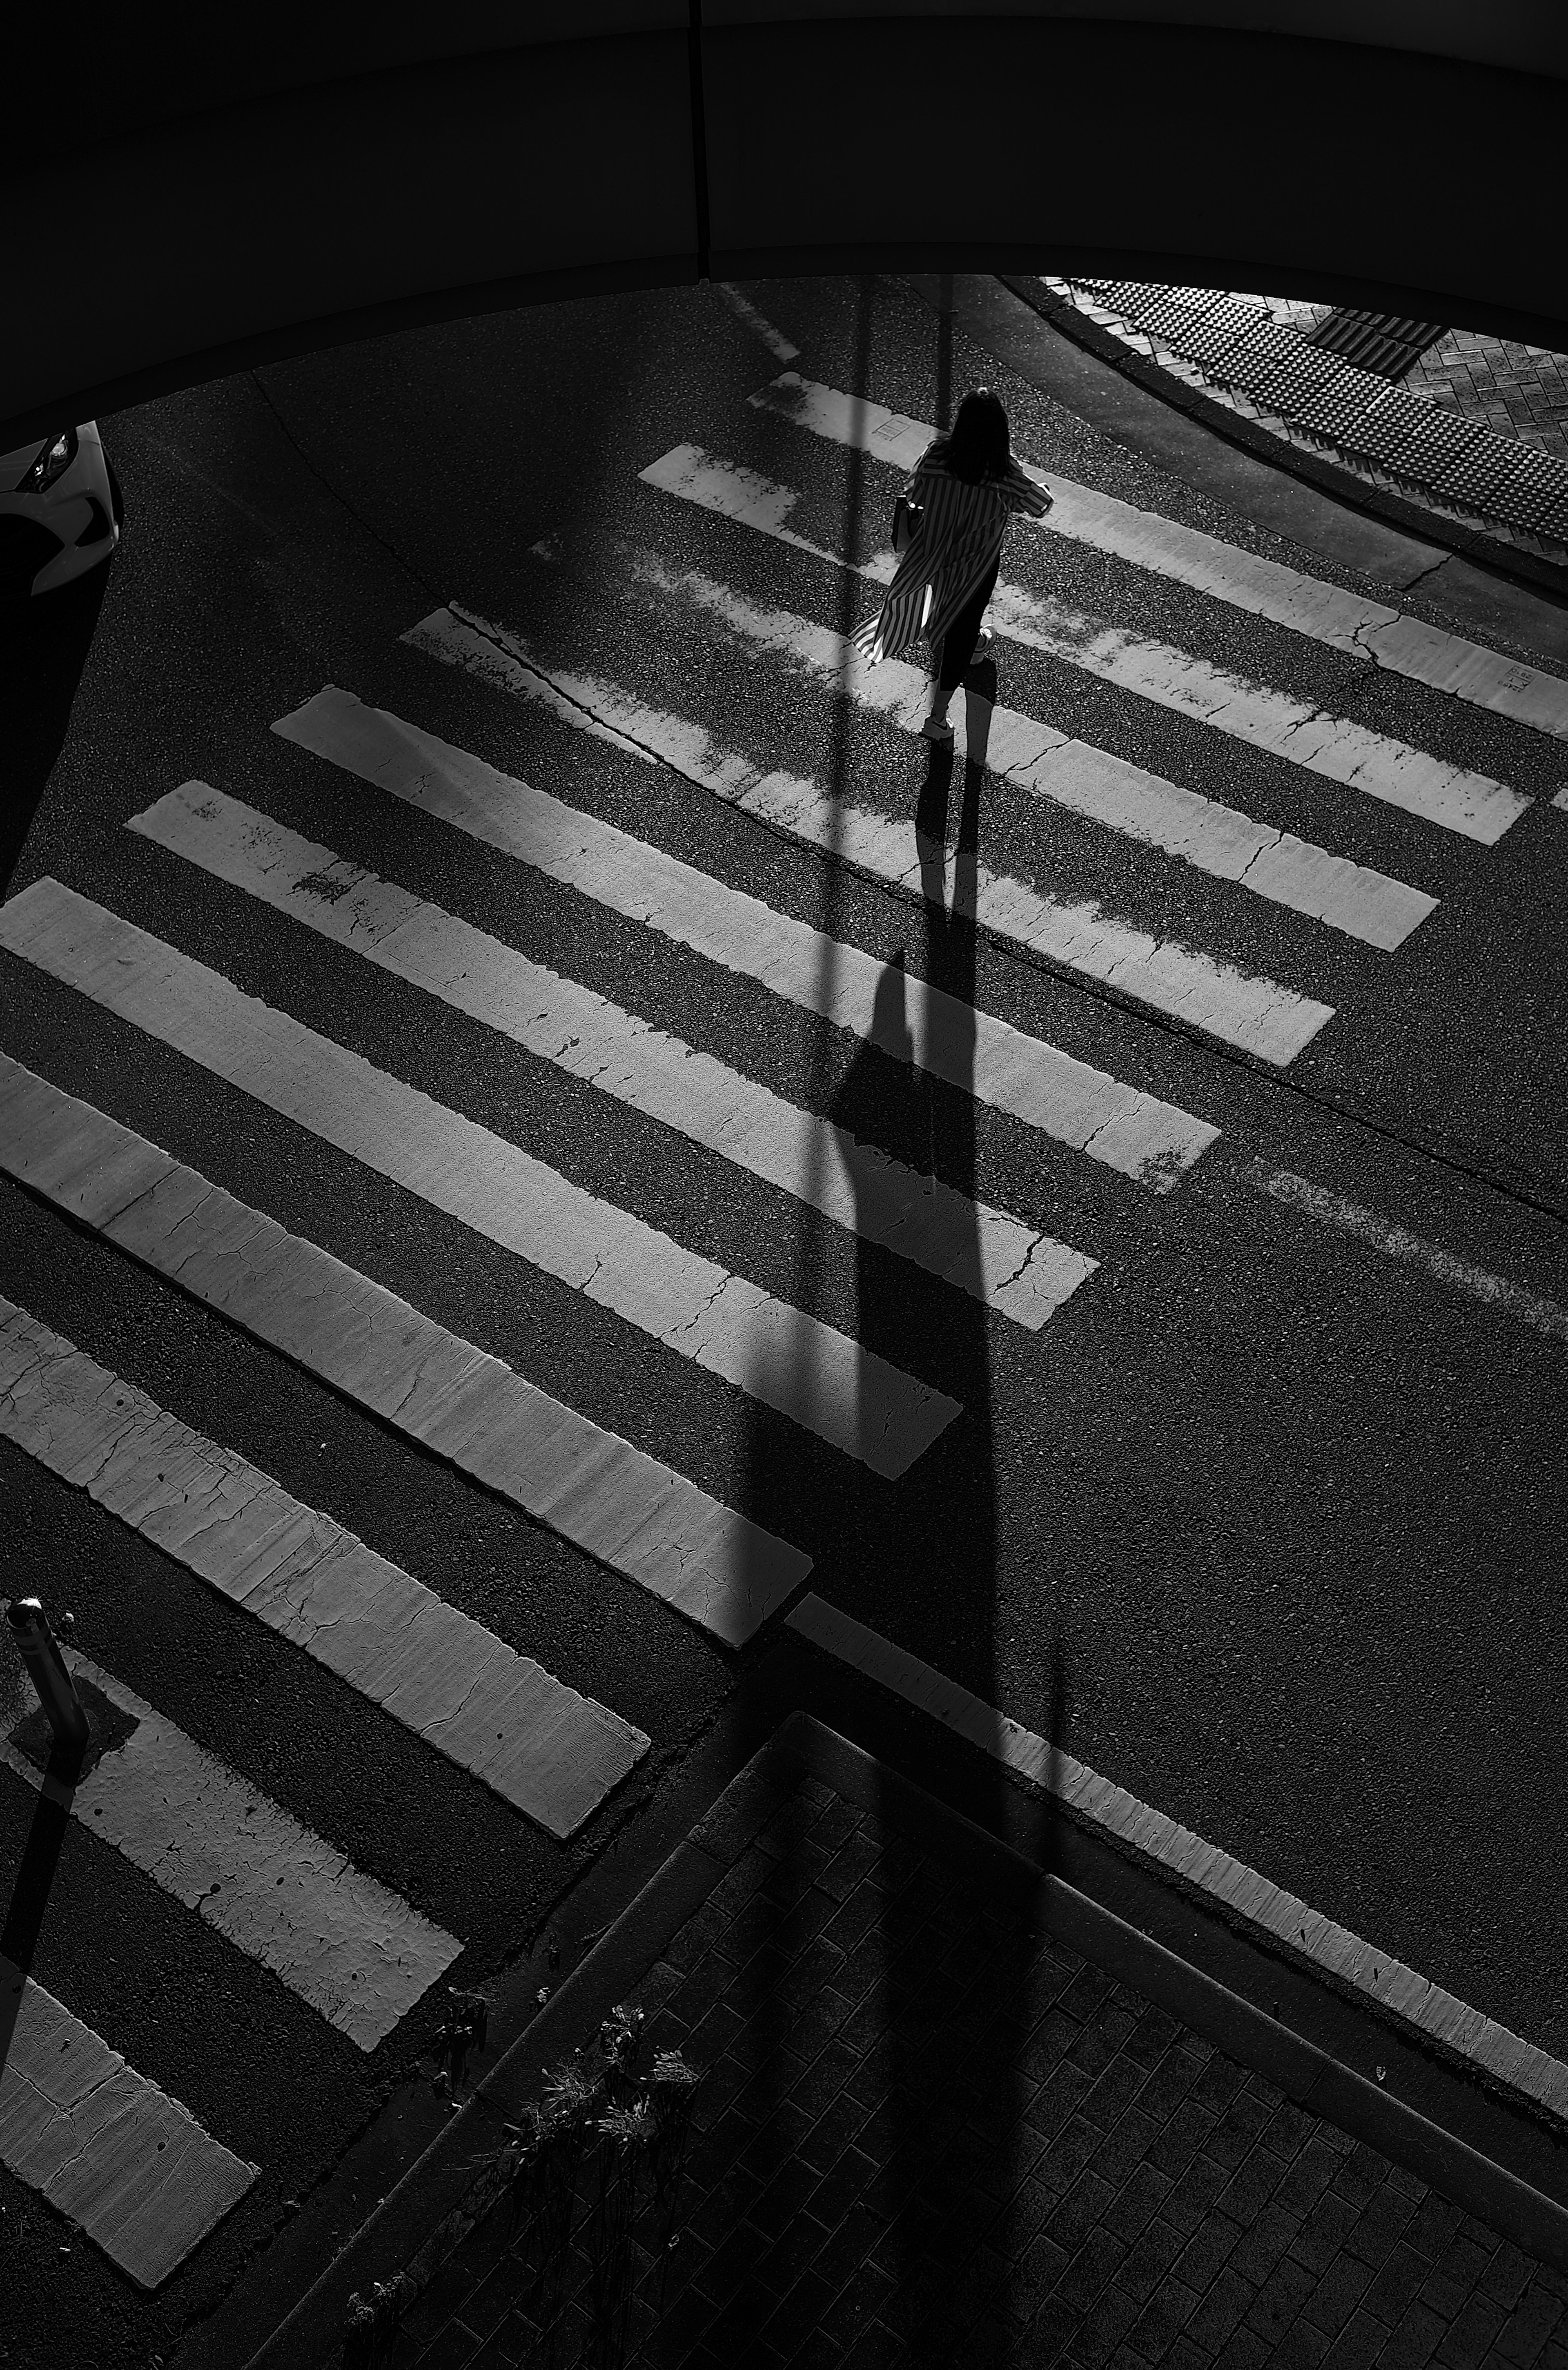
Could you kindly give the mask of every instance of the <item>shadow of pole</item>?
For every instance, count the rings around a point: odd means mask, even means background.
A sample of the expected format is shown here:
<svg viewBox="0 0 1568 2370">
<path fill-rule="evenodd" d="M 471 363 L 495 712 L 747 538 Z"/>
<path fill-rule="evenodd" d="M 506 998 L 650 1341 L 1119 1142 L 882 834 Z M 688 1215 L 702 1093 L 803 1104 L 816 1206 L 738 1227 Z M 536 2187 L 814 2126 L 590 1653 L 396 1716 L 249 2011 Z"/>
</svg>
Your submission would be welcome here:
<svg viewBox="0 0 1568 2370">
<path fill-rule="evenodd" d="M 50 1755 L 26 1844 L 17 1871 L 0 1941 L 0 2075 L 8 2062 L 28 1977 L 30 1973 L 70 1822 L 72 1801 L 84 1758 L 79 1748 L 58 1744 Z"/>
<path fill-rule="evenodd" d="M 852 707 L 846 689 L 834 698 L 824 781 L 833 820 L 817 874 L 820 894 L 814 925 L 820 935 L 814 1010 L 823 1017 L 834 1011 L 844 889 L 842 818 L 851 759 Z M 767 1988 L 764 1952 L 757 1955 L 755 1995 L 746 2003 L 756 2065 L 752 2106 L 762 2122 L 785 2101 L 799 2072 L 801 2002 L 796 1990 L 787 1995 Z M 778 1526 L 778 1510 L 799 1486 L 789 1422 L 753 1399 L 749 1402 L 740 1506 L 768 1528 Z M 801 1313 L 818 1314 L 825 1238 L 832 1226 L 814 1205 L 822 1199 L 824 1152 L 813 1137 L 794 1197 L 796 1216 L 790 1301 Z M 839 1054 L 835 1023 L 820 1016 L 812 1026 L 805 1105 L 817 1111 L 826 1107 Z M 865 278 L 857 283 L 851 387 L 859 392 L 869 376 L 876 282 Z M 848 450 L 842 546 L 851 554 L 859 548 L 864 500 L 865 458 L 858 442 Z M 809 1890 L 808 1864 L 801 1835 L 792 1830 L 783 1837 L 776 1877 L 769 1888 L 782 1903 Z M 846 646 L 863 596 L 859 577 L 846 569 L 836 589 L 835 627 Z M 745 1754 L 760 1749 L 775 1727 L 777 1713 L 742 1692 Z M 808 1398 L 815 1379 L 810 1371 L 797 1373 L 794 1387 Z M 797 1335 L 796 1360 L 803 1365 L 813 1355 L 811 1343 Z"/>
</svg>

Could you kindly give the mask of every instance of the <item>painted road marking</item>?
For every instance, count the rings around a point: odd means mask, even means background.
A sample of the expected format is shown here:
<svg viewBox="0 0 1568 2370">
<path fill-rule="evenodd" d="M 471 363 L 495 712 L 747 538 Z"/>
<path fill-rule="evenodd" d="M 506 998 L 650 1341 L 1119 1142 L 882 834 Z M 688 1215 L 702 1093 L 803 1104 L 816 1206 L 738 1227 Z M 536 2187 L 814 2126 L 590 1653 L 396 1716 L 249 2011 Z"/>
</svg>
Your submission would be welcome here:
<svg viewBox="0 0 1568 2370">
<path fill-rule="evenodd" d="M 201 1435 L 9 1301 L 0 1297 L 0 1432 L 345 1682 L 559 1840 L 572 1835 L 649 1749 L 649 1737 L 560 1682 L 232 1451 Z"/>
<path fill-rule="evenodd" d="M 788 1626 L 824 1651 L 969 1740 L 987 1754 L 1158 1864 L 1211 1895 L 1389 2010 L 1560 2115 L 1568 2113 L 1568 2068 L 1300 1902 L 1252 1870 L 1166 1817 L 812 1592 L 789 1616 Z"/>
<path fill-rule="evenodd" d="M 882 1244 L 1030 1330 L 1040 1329 L 1099 1263 L 1027 1225 L 910 1168 L 582 986 L 532 962 L 507 945 L 200 782 L 169 793 L 128 826 L 676 1131 L 686 1139 L 812 1206 L 851 1233 Z"/>
<path fill-rule="evenodd" d="M 375 2049 L 461 1953 L 462 1944 L 368 1874 L 84 1655 L 63 1647 L 68 1665 L 138 1723 L 123 1743 L 108 1751 L 62 1799 L 80 1824 L 281 1981 L 364 2053 Z M 52 1783 L 17 1747 L 0 1739 L 0 1761 L 37 1790 Z"/>
<path fill-rule="evenodd" d="M 1217 1129 L 910 976 L 910 1033 L 887 1034 L 876 1001 L 885 967 L 857 948 L 831 938 L 667 854 L 333 686 L 272 727 L 280 734 L 471 836 L 848 1030 L 1020 1121 L 1159 1191 L 1169 1191 L 1216 1140 Z M 509 692 L 531 682 L 564 713 L 651 764 L 651 751 L 609 731 L 500 648 L 444 611 L 432 621 L 436 654 L 481 672 Z"/>
<path fill-rule="evenodd" d="M 730 283 L 714 283 L 716 291 L 744 323 L 762 339 L 778 361 L 788 363 L 798 358 L 800 350 L 780 332 L 751 304 L 739 288 Z"/>
<path fill-rule="evenodd" d="M 1249 1171 L 1251 1180 L 1274 1199 L 1348 1233 L 1398 1261 L 1415 1266 L 1485 1305 L 1497 1306 L 1551 1338 L 1568 1341 L 1568 1310 L 1545 1296 L 1528 1292 L 1402 1228 L 1383 1216 L 1288 1171 L 1274 1169 L 1260 1159 Z"/>
<path fill-rule="evenodd" d="M 779 771 L 765 776 L 748 759 L 717 748 L 702 725 L 653 708 L 602 676 L 543 671 L 521 639 L 465 611 L 450 607 L 427 617 L 402 638 L 412 645 L 529 700 L 540 697 L 568 721 L 585 715 L 596 731 L 613 732 L 719 797 L 879 881 L 921 895 L 921 851 L 911 824 L 828 798 L 814 784 Z M 1090 902 L 1070 904 L 1042 894 L 1027 882 L 974 865 L 959 908 L 1001 939 L 1118 988 L 1129 996 L 1280 1067 L 1288 1064 L 1333 1016 L 1333 1007 L 1112 918 Z M 907 696 L 891 678 L 888 696 L 895 701 Z"/>
<path fill-rule="evenodd" d="M 225 976 L 48 878 L 0 907 L 0 944 L 494 1243 L 599 1303 L 673 1351 L 706 1367 L 890 1479 L 902 1474 L 960 1411 L 958 1403 L 827 1326 L 575 1185 L 541 1161 L 274 1007 L 236 989 Z"/>
<path fill-rule="evenodd" d="M 0 1053 L 0 1168 L 401 1432 L 732 1646 L 741 1646 L 808 1578 L 812 1559 L 616 1435 L 525 1381 L 502 1361 L 440 1326 L 397 1295 L 223 1191 L 135 1133 Z"/>
<path fill-rule="evenodd" d="M 1568 738 L 1568 680 L 1201 532 L 1050 473 L 1030 468 L 1028 474 L 1053 494 L 1053 510 L 1039 526 L 1093 546 L 1392 673 L 1556 738 Z M 788 372 L 748 400 L 831 441 L 854 447 L 906 472 L 912 470 L 935 431 L 929 425 Z"/>
<path fill-rule="evenodd" d="M 184 2106 L 139 2073 L 49 1992 L 0 1956 L 0 2162 L 76 2226 L 144 2291 L 156 2290 L 255 2183 L 260 2168 L 237 2157 L 212 2137 Z"/>
<path fill-rule="evenodd" d="M 992 596 L 986 616 L 996 632 L 1313 773 L 1488 845 L 1495 843 L 1526 802 L 1511 788 L 1171 646 L 1001 580 Z M 640 474 L 645 481 L 686 501 L 744 524 L 878 586 L 890 582 L 898 563 L 890 549 L 858 568 L 782 523 L 801 499 L 797 492 L 687 443 L 675 447 Z"/>
<path fill-rule="evenodd" d="M 986 765 L 994 775 L 1130 838 L 1155 846 L 1199 869 L 1387 951 L 1394 950 L 1435 908 L 1438 900 L 1395 879 L 1317 846 L 1002 706 L 989 710 Z M 884 713 L 916 730 L 930 706 L 930 677 L 923 668 L 894 660 L 873 666 L 847 638 L 790 611 L 766 608 L 698 569 L 673 569 L 654 552 L 627 550 L 627 567 L 633 580 L 717 621 L 738 639 L 773 654 L 867 709 Z"/>
</svg>

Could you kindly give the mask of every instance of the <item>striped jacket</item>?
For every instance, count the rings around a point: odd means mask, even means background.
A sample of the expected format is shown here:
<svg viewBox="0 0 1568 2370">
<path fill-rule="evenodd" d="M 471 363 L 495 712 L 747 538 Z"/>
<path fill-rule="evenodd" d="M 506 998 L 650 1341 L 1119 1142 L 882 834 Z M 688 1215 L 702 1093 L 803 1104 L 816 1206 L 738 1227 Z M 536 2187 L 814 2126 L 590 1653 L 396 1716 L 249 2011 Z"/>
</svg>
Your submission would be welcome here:
<svg viewBox="0 0 1568 2370">
<path fill-rule="evenodd" d="M 852 637 L 856 648 L 873 663 L 901 655 L 923 634 L 934 650 L 958 614 L 974 594 L 997 558 L 1009 516 L 1020 511 L 1038 518 L 1050 507 L 1050 497 L 1011 460 L 1006 477 L 971 484 L 950 474 L 943 466 L 948 440 L 938 436 L 923 455 L 905 491 L 908 499 L 924 506 L 921 527 L 902 560 L 876 616 L 861 624 Z"/>
</svg>

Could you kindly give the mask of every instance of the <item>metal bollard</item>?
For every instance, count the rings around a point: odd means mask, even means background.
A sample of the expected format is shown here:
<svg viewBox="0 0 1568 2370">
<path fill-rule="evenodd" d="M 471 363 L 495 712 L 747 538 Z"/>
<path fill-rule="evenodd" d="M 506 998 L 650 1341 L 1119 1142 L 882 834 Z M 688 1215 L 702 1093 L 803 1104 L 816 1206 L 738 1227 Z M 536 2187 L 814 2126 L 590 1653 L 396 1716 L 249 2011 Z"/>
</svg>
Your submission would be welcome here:
<svg viewBox="0 0 1568 2370">
<path fill-rule="evenodd" d="M 10 1602 L 6 1615 L 18 1650 L 26 1662 L 58 1743 L 80 1751 L 88 1742 L 90 1732 L 88 1720 L 59 1646 L 50 1628 L 40 1601 L 35 1597 Z"/>
</svg>

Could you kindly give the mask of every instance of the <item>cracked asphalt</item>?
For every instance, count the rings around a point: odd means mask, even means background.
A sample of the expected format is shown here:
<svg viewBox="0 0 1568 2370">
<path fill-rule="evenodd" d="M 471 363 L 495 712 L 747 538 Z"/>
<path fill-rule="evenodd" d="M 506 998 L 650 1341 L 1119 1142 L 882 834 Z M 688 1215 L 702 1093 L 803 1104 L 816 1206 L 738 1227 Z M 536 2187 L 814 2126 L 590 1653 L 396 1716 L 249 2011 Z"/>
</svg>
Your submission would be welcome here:
<svg viewBox="0 0 1568 2370">
<path fill-rule="evenodd" d="M 886 716 L 854 709 L 608 561 L 615 540 L 843 631 L 870 592 L 835 561 L 667 499 L 638 472 L 683 441 L 799 491 L 791 525 L 825 552 L 863 563 L 884 539 L 896 481 L 745 399 L 778 374 L 762 342 L 710 290 L 651 293 L 495 316 L 275 364 L 101 422 L 126 492 L 123 542 L 63 752 L 11 888 L 47 874 L 495 1132 L 575 1183 L 876 1351 L 963 1411 L 898 1481 L 883 1478 L 16 958 L 0 951 L 0 1048 L 402 1296 L 813 1557 L 826 1597 L 1032 1728 L 1043 1728 L 1058 1645 L 1069 1685 L 1068 1751 L 1548 2051 L 1568 2054 L 1560 1669 L 1567 1545 L 1562 1342 L 1259 1190 L 1284 1170 L 1558 1306 L 1568 1306 L 1563 744 L 1066 537 L 1013 536 L 1003 572 L 1073 616 L 1150 639 L 1529 794 L 1532 804 L 1485 848 L 1147 700 L 1046 651 L 997 643 L 1006 705 L 1255 818 L 1411 882 L 1437 910 L 1391 955 L 988 777 L 980 790 L 980 860 L 1333 1007 L 1334 1018 L 1282 1072 L 802 845 L 627 741 L 438 664 L 398 638 L 447 604 L 523 638 L 544 677 L 596 676 L 701 725 L 720 750 L 911 821 L 920 800 L 958 829 L 963 785 Z M 1 1438 L 0 1594 L 40 1591 L 102 1667 L 464 1943 L 452 1979 L 490 1985 L 544 1945 L 588 1870 L 648 1825 L 737 1685 L 737 1661 L 694 1626 L 13 1185 L 0 1181 L 0 1292 L 643 1732 L 651 1750 L 613 1800 L 564 1846 Z M 123 826 L 175 786 L 208 782 L 1099 1264 L 1037 1334 Z M 445 1995 L 435 1987 L 372 2054 L 73 1823 L 60 1839 L 34 1974 L 261 2173 L 229 2221 L 155 2299 L 143 2298 L 0 2169 L 8 2296 L 103 2370 L 170 2353 L 426 2062 Z M 278 738 L 273 721 L 334 683 L 1221 1132 L 1193 1169 L 1136 1183 Z M 891 283 L 790 282 L 747 293 L 801 351 L 801 374 L 936 417 L 944 383 L 996 385 L 1017 449 L 1043 467 L 1447 628 L 1563 671 L 1522 608 L 1347 515 L 1342 535 L 1309 549 L 1226 498 L 1234 455 L 1186 477 L 1101 430 Z M 0 1866 L 20 1868 L 34 1814 L 29 1790 L 0 1770 Z"/>
</svg>

